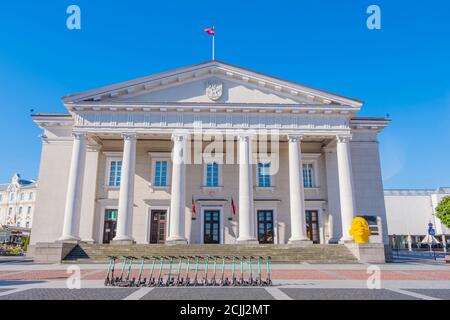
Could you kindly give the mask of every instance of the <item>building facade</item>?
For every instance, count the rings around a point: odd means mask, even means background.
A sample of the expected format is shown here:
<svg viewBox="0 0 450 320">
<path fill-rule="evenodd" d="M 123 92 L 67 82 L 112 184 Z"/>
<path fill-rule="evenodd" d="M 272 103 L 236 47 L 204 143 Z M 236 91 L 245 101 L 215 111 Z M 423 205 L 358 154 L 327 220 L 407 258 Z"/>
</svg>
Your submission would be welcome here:
<svg viewBox="0 0 450 320">
<path fill-rule="evenodd" d="M 389 238 L 391 247 L 397 249 L 404 249 L 413 250 L 421 247 L 421 242 L 427 234 L 430 222 L 433 225 L 436 239 L 441 242 L 441 246 L 445 249 L 450 246 L 450 230 L 444 225 L 436 215 L 436 208 L 441 200 L 445 197 L 450 196 L 450 188 L 445 188 L 441 187 L 436 189 L 397 189 L 385 190 L 385 197 L 387 220 L 389 231 Z"/>
<path fill-rule="evenodd" d="M 390 122 L 383 118 L 363 118 L 357 116 L 363 102 L 276 78 L 217 61 L 211 61 L 62 98 L 68 114 L 42 114 L 33 116 L 35 122 L 42 130 L 42 154 L 39 177 L 39 189 L 31 244 L 65 241 L 83 241 L 95 243 L 182 243 L 197 244 L 272 243 L 276 244 L 327 243 L 351 241 L 348 231 L 353 218 L 359 214 L 375 222 L 370 242 L 388 243 L 386 220 L 377 135 Z"/>
<path fill-rule="evenodd" d="M 21 178 L 19 174 L 14 174 L 10 183 L 4 184 L 0 184 L 0 221 L 1 225 L 9 227 L 18 227 L 20 228 L 31 229 L 32 225 L 36 198 L 37 186 L 37 182 L 33 180 L 26 180 Z"/>
</svg>

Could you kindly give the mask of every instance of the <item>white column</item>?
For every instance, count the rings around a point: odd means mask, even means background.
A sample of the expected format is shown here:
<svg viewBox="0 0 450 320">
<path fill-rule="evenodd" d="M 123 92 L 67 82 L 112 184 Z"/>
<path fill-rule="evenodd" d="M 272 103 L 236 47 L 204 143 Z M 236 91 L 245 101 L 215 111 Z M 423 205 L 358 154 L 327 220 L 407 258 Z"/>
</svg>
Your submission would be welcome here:
<svg viewBox="0 0 450 320">
<path fill-rule="evenodd" d="M 243 134 L 243 135 L 238 136 L 239 150 L 239 212 L 238 210 L 239 217 L 239 236 L 237 241 L 241 243 L 257 243 L 254 230 L 254 223 L 255 219 L 251 216 L 255 214 L 253 208 L 253 185 L 252 162 L 252 157 L 251 136 Z"/>
<path fill-rule="evenodd" d="M 289 177 L 290 199 L 291 236 L 288 242 L 292 244 L 304 241 L 308 241 L 308 238 L 306 234 L 305 209 L 304 197 L 303 174 L 303 169 L 301 153 L 301 144 L 302 136 L 288 136 L 289 154 Z"/>
<path fill-rule="evenodd" d="M 171 191 L 170 214 L 169 236 L 166 240 L 166 243 L 179 244 L 177 243 L 187 244 L 187 240 L 185 236 L 185 190 L 186 184 L 185 175 L 186 151 L 187 133 L 173 133 L 172 138 L 174 143 L 172 157 L 173 155 L 172 164 L 172 186 Z"/>
<path fill-rule="evenodd" d="M 124 142 L 124 146 L 122 164 L 119 197 L 119 202 L 117 222 L 117 231 L 116 236 L 113 241 L 121 243 L 129 243 L 134 241 L 132 235 L 131 228 L 134 200 L 134 181 L 135 173 L 136 151 L 136 134 L 132 133 L 123 133 Z"/>
<path fill-rule="evenodd" d="M 337 152 L 338 164 L 339 182 L 342 228 L 342 237 L 339 242 L 353 241 L 353 239 L 349 234 L 349 229 L 350 231 L 352 221 L 356 213 L 356 204 L 354 194 L 354 184 L 353 179 L 351 158 L 350 141 L 350 136 L 337 136 Z"/>
<path fill-rule="evenodd" d="M 73 133 L 74 140 L 73 141 L 72 153 L 68 184 L 64 217 L 63 230 L 62 235 L 59 240 L 62 241 L 79 241 L 78 230 L 81 202 L 81 194 L 83 181 L 86 150 L 86 133 Z"/>
</svg>

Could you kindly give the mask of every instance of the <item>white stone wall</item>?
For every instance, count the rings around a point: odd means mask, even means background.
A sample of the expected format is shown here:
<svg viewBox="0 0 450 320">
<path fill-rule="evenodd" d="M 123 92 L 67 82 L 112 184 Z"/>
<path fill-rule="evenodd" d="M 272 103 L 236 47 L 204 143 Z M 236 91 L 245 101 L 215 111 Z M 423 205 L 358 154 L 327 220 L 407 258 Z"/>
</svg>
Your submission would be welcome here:
<svg viewBox="0 0 450 320">
<path fill-rule="evenodd" d="M 39 174 L 39 188 L 37 192 L 34 220 L 30 243 L 35 244 L 39 242 L 54 242 L 61 236 L 62 228 L 69 171 L 72 149 L 72 142 L 63 140 L 59 141 L 43 142 L 42 149 Z M 62 133 L 62 138 L 70 136 L 70 129 Z"/>
<path fill-rule="evenodd" d="M 379 152 L 378 142 L 374 133 L 355 133 L 351 143 L 352 157 L 352 163 L 356 202 L 357 210 L 356 215 L 364 215 L 377 216 L 382 219 L 382 230 L 384 237 L 383 242 L 388 244 L 388 232 L 389 232 L 385 206 Z"/>
</svg>

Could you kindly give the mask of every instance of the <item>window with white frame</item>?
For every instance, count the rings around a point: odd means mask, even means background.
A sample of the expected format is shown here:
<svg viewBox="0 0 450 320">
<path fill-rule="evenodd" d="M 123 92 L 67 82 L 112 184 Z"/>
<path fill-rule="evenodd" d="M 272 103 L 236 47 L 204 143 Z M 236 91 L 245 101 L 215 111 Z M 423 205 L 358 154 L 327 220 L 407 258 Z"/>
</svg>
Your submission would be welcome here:
<svg viewBox="0 0 450 320">
<path fill-rule="evenodd" d="M 26 223 L 26 226 L 24 227 L 29 228 L 30 227 L 30 223 L 28 220 Z"/>
<path fill-rule="evenodd" d="M 167 160 L 157 159 L 154 163 L 154 173 L 153 186 L 158 187 L 166 187 L 167 185 L 168 162 Z"/>
<path fill-rule="evenodd" d="M 258 177 L 258 187 L 271 187 L 271 183 L 270 170 L 271 166 L 270 162 L 259 162 L 258 165 L 258 173 L 257 171 Z"/>
<path fill-rule="evenodd" d="M 208 162 L 206 165 L 206 186 L 209 187 L 218 187 L 219 185 L 219 166 L 218 162 L 213 161 L 215 162 Z"/>
<path fill-rule="evenodd" d="M 8 211 L 8 215 L 12 215 L 12 211 L 13 209 L 11 206 Z"/>
<path fill-rule="evenodd" d="M 108 185 L 111 187 L 116 187 L 120 186 L 121 176 L 122 165 L 122 161 L 120 160 L 110 160 L 109 170 L 109 174 Z"/>
<path fill-rule="evenodd" d="M 4 201 L 3 200 L 3 194 L 0 194 L 0 202 Z"/>
<path fill-rule="evenodd" d="M 314 165 L 311 163 L 304 163 L 303 166 L 303 177 L 304 187 L 307 188 L 314 188 L 315 186 Z"/>
<path fill-rule="evenodd" d="M 13 192 L 11 193 L 10 194 L 10 199 L 8 200 L 13 201 L 14 201 L 15 195 Z"/>
<path fill-rule="evenodd" d="M 22 214 L 23 208 L 21 205 L 19 208 L 19 212 L 18 212 L 20 216 Z"/>
<path fill-rule="evenodd" d="M 31 206 L 28 206 L 27 209 L 27 215 L 31 214 Z"/>
<path fill-rule="evenodd" d="M 21 192 L 20 195 L 20 201 L 23 201 L 24 199 L 24 192 Z"/>
<path fill-rule="evenodd" d="M 34 195 L 33 192 L 30 192 L 29 195 L 28 200 L 31 200 L 29 201 L 33 200 Z"/>
</svg>

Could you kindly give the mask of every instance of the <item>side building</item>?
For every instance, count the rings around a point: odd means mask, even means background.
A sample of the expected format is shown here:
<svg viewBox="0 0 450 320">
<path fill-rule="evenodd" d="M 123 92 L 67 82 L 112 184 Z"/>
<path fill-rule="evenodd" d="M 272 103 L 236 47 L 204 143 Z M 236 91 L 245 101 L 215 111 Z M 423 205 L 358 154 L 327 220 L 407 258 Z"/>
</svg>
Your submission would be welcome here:
<svg viewBox="0 0 450 320">
<path fill-rule="evenodd" d="M 22 179 L 20 175 L 15 173 L 9 183 L 0 184 L 0 242 L 15 242 L 15 239 L 20 242 L 23 236 L 29 236 L 32 228 L 37 188 L 37 182 L 34 180 L 30 180 Z"/>
<path fill-rule="evenodd" d="M 445 227 L 436 215 L 436 208 L 441 200 L 445 197 L 450 196 L 450 188 L 441 188 L 435 189 L 399 189 L 385 190 L 385 196 L 386 214 L 389 233 L 389 241 L 392 248 L 413 250 L 421 247 L 421 242 L 427 234 L 429 223 L 433 224 L 436 239 L 441 242 L 441 247 L 445 243 L 448 248 L 450 245 L 450 229 Z"/>
</svg>

